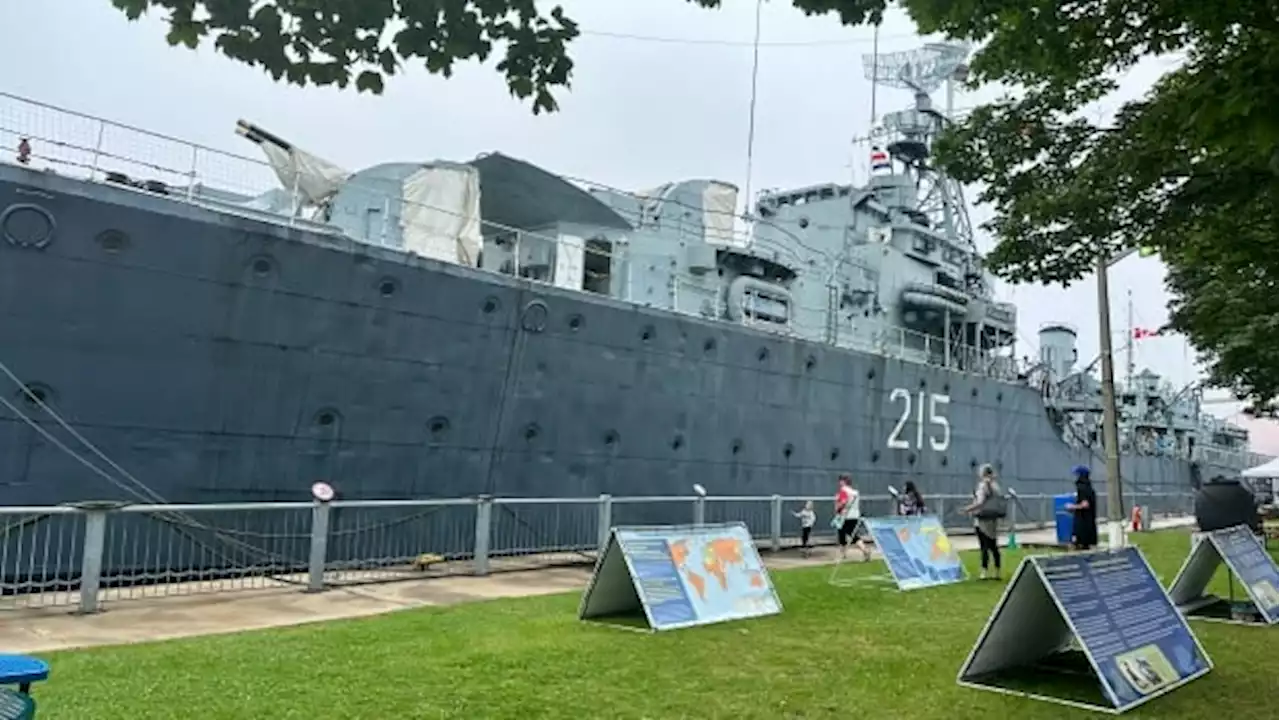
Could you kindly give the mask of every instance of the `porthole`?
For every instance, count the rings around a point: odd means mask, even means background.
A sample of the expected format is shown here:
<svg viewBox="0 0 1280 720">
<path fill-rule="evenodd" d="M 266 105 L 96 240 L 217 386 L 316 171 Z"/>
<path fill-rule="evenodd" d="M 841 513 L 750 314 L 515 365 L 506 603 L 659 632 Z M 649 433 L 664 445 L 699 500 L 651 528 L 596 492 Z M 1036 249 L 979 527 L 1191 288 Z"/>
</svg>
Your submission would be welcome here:
<svg viewBox="0 0 1280 720">
<path fill-rule="evenodd" d="M 876 372 L 874 368 L 872 368 L 867 371 L 866 376 L 868 380 L 874 379 L 876 375 Z"/>
<path fill-rule="evenodd" d="M 1003 401 L 1003 394 L 1002 392 L 998 392 L 996 396 L 996 400 L 998 403 Z"/>
<path fill-rule="evenodd" d="M 481 308 L 483 313 L 487 314 L 491 314 L 497 311 L 500 306 L 500 302 L 496 297 L 490 296 L 483 301 Z"/>
<path fill-rule="evenodd" d="M 274 267 L 272 260 L 268 257 L 260 256 L 252 260 L 250 265 L 252 273 L 259 277 L 265 277 L 271 274 Z"/>
<path fill-rule="evenodd" d="M 398 282 L 392 278 L 383 278 L 378 284 L 378 291 L 381 296 L 385 297 L 389 297 L 395 294 L 398 289 Z"/>
<path fill-rule="evenodd" d="M 611 447 L 617 445 L 620 439 L 618 432 L 614 430 L 609 430 L 604 435 L 603 441 L 606 447 Z"/>
<path fill-rule="evenodd" d="M 716 340 L 713 338 L 707 338 L 703 344 L 703 352 L 709 354 L 715 351 L 717 346 Z"/>
<path fill-rule="evenodd" d="M 525 441 L 531 441 L 536 439 L 540 435 L 541 429 L 536 423 L 530 423 L 525 427 L 524 434 Z"/>
<path fill-rule="evenodd" d="M 427 421 L 427 428 L 433 439 L 439 439 L 448 432 L 450 425 L 448 419 L 443 416 L 436 416 Z"/>
<path fill-rule="evenodd" d="M 329 427 L 335 425 L 338 421 L 338 415 L 336 411 L 327 409 L 318 412 L 315 417 L 315 424 L 321 427 Z"/>
<path fill-rule="evenodd" d="M 52 401 L 53 394 L 51 389 L 47 386 L 40 383 L 26 383 L 25 388 L 19 388 L 16 393 L 16 399 L 33 408 L 39 408 L 42 404 L 47 405 Z"/>
<path fill-rule="evenodd" d="M 978 395 L 978 391 L 977 387 L 972 387 L 970 393 L 971 397 L 972 397 L 976 398 Z"/>
<path fill-rule="evenodd" d="M 806 358 L 804 367 L 806 371 L 812 371 L 816 367 L 817 361 L 816 356 L 810 355 Z"/>
<path fill-rule="evenodd" d="M 767 347 L 763 347 L 758 350 L 757 355 L 757 361 L 763 362 L 767 360 L 769 356 L 769 351 Z"/>
<path fill-rule="evenodd" d="M 128 237 L 125 233 L 112 229 L 99 233 L 96 239 L 101 248 L 106 252 L 113 254 L 117 253 L 123 250 L 128 243 Z"/>
<path fill-rule="evenodd" d="M 571 331 L 577 331 L 582 328 L 584 321 L 583 315 L 575 314 L 569 317 L 567 323 L 568 326 Z"/>
<path fill-rule="evenodd" d="M 879 451 L 873 451 L 870 456 L 871 463 L 874 463 L 878 461 L 880 457 Z"/>
<path fill-rule="evenodd" d="M 783 447 L 783 451 L 782 451 L 784 458 L 790 459 L 794 452 L 794 446 L 790 443 L 786 443 Z"/>
<path fill-rule="evenodd" d="M 676 434 L 671 443 L 671 447 L 673 451 L 677 451 L 681 449 L 684 445 L 685 439 L 682 434 Z"/>
<path fill-rule="evenodd" d="M 641 333 L 641 340 L 645 342 L 652 340 L 656 333 L 655 328 L 651 325 L 649 325 L 644 327 Z"/>
<path fill-rule="evenodd" d="M 734 439 L 731 444 L 731 454 L 738 455 L 741 451 L 743 447 L 743 442 L 739 439 Z"/>
<path fill-rule="evenodd" d="M 923 390 L 924 388 L 925 390 L 927 386 L 927 382 L 926 380 L 922 378 L 919 382 L 919 388 Z"/>
<path fill-rule="evenodd" d="M 943 393 L 945 394 L 949 394 L 951 389 L 950 384 L 948 383 L 944 383 L 943 388 Z"/>
<path fill-rule="evenodd" d="M 829 460 L 833 462 L 839 459 L 841 452 L 838 447 L 833 447 L 830 451 L 829 456 Z"/>
</svg>

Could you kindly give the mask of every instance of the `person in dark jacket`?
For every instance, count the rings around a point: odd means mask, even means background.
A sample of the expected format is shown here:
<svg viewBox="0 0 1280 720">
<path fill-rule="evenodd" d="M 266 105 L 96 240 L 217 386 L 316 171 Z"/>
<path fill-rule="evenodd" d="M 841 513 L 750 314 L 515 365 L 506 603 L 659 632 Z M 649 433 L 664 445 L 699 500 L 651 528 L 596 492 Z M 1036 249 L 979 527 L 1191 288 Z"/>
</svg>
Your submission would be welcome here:
<svg viewBox="0 0 1280 720">
<path fill-rule="evenodd" d="M 1066 505 L 1066 509 L 1073 513 L 1072 534 L 1072 546 L 1078 550 L 1088 550 L 1096 546 L 1098 541 L 1097 524 L 1097 497 L 1090 478 L 1090 469 L 1083 465 L 1078 465 L 1072 470 L 1075 477 L 1076 501 Z"/>
<path fill-rule="evenodd" d="M 907 516 L 922 515 L 926 512 L 925 504 L 922 496 L 913 481 L 907 481 L 901 494 L 898 499 L 898 511 L 899 515 Z"/>
</svg>

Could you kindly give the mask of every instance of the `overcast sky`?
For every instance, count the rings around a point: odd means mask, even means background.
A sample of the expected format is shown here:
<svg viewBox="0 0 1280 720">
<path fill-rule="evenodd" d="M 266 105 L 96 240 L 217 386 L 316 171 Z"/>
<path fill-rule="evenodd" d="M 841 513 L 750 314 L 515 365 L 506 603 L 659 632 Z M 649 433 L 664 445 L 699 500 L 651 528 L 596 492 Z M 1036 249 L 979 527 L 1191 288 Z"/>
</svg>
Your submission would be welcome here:
<svg viewBox="0 0 1280 720">
<path fill-rule="evenodd" d="M 563 4 L 585 32 L 571 47 L 576 66 L 572 91 L 560 95 L 561 112 L 537 117 L 512 97 L 493 67 L 464 65 L 447 81 L 416 69 L 392 80 L 381 98 L 330 89 L 304 89 L 274 83 L 266 74 L 202 49 L 168 48 L 158 16 L 131 23 L 106 0 L 0 3 L 0 27 L 6 28 L 0 48 L 0 90 L 255 157 L 257 151 L 233 133 L 236 119 L 247 118 L 350 170 L 390 160 L 470 159 L 480 152 L 500 151 L 563 174 L 626 189 L 642 189 L 680 178 L 711 177 L 746 186 L 746 140 L 750 101 L 754 4 L 737 2 L 712 12 L 680 0 L 571 0 Z M 851 151 L 850 138 L 865 136 L 870 126 L 870 85 L 864 78 L 861 57 L 872 49 L 872 28 L 844 28 L 833 18 L 808 18 L 785 2 L 775 0 L 764 5 L 757 96 L 753 188 L 780 188 L 834 181 L 865 173 L 864 153 Z M 1080 329 L 1080 356 L 1092 360 L 1098 349 L 1096 290 L 1091 278 L 1068 289 L 1034 287 L 1002 288 L 1002 296 L 1018 304 L 1023 351 L 1034 345 L 1037 329 L 1047 321 L 1066 321 Z M 1132 295 L 1135 326 L 1155 329 L 1168 318 L 1160 260 L 1134 257 L 1115 265 L 1111 275 L 1113 327 L 1119 332 L 1128 327 L 1127 295 Z M 1161 337 L 1136 344 L 1137 367 L 1148 367 L 1180 386 L 1198 377 L 1193 357 L 1180 337 Z M 1156 59 L 1139 66 L 1125 78 L 1120 97 L 1097 108 L 1098 114 L 1113 111 L 1121 99 L 1139 96 L 1171 61 Z M 905 15 L 891 15 L 881 30 L 881 51 L 911 50 L 921 43 Z M 65 124 L 47 111 L 34 112 L 0 99 L 0 125 L 36 123 L 51 132 Z M 1276 454 L 1278 439 L 1274 424 L 1250 424 L 1257 448 Z M 905 108 L 912 100 L 906 91 L 880 90 L 877 102 L 880 110 Z M 995 94 L 981 91 L 957 96 L 957 107 L 970 107 Z M 1239 406 L 1214 405 L 1213 413 L 1230 417 Z M 970 210 L 976 224 L 990 215 L 981 207 Z M 57 37 L 58 52 L 49 52 L 50 37 Z"/>
</svg>

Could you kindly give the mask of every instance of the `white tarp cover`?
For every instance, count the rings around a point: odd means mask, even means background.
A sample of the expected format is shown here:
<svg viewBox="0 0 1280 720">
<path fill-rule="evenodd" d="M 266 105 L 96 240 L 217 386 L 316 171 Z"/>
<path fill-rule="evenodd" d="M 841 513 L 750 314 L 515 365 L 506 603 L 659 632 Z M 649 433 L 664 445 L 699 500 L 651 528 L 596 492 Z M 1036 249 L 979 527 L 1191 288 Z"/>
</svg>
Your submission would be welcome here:
<svg viewBox="0 0 1280 720">
<path fill-rule="evenodd" d="M 583 286 L 585 267 L 585 243 L 582 238 L 570 235 L 560 234 L 555 251 L 555 266 L 552 280 L 555 286 L 570 289 L 581 290 Z"/>
<path fill-rule="evenodd" d="M 401 219 L 404 249 L 424 257 L 475 267 L 482 245 L 480 207 L 480 180 L 478 170 L 469 165 L 439 161 L 424 166 L 404 180 Z"/>
<path fill-rule="evenodd" d="M 1244 470 L 1241 474 L 1243 477 L 1256 478 L 1276 478 L 1280 477 L 1280 458 L 1273 458 L 1273 459 L 1261 465 Z"/>
<path fill-rule="evenodd" d="M 704 189 L 702 202 L 703 210 L 704 240 L 710 244 L 733 245 L 740 244 L 735 234 L 735 221 L 738 190 L 735 185 L 713 180 L 708 182 Z"/>
<path fill-rule="evenodd" d="M 263 151 L 284 189 L 292 193 L 296 189 L 303 204 L 316 205 L 327 199 L 336 192 L 350 175 L 347 171 L 335 165 L 299 149 L 286 150 L 269 141 L 263 141 L 257 144 Z"/>
</svg>

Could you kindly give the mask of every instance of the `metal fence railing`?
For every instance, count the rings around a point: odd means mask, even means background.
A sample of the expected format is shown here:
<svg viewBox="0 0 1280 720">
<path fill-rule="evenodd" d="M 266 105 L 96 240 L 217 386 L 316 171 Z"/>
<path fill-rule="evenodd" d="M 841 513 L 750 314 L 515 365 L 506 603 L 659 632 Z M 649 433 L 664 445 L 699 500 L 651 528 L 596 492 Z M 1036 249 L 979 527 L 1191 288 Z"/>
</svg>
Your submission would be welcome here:
<svg viewBox="0 0 1280 720">
<path fill-rule="evenodd" d="M 283 587 L 317 591 L 329 587 L 460 574 L 478 574 L 592 562 L 611 526 L 695 523 L 744 522 L 763 550 L 777 551 L 799 543 L 799 525 L 793 514 L 805 500 L 814 500 L 820 518 L 814 533 L 816 542 L 832 542 L 834 532 L 829 526 L 830 498 L 786 496 L 728 497 L 601 497 L 590 498 L 494 498 L 189 505 L 124 505 L 100 503 L 43 507 L 0 507 L 0 611 L 26 607 L 67 606 L 93 613 L 105 603 L 127 599 Z M 1008 523 L 1021 528 L 1045 527 L 1053 522 L 1053 495 L 1024 495 L 1012 504 Z M 1128 493 L 1125 501 L 1147 506 L 1150 515 L 1188 515 L 1192 510 L 1191 494 Z M 928 497 L 929 510 L 955 532 L 967 529 L 970 521 L 957 512 L 970 497 L 938 495 Z M 864 517 L 892 514 L 891 497 L 867 495 L 861 503 Z"/>
</svg>

